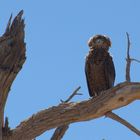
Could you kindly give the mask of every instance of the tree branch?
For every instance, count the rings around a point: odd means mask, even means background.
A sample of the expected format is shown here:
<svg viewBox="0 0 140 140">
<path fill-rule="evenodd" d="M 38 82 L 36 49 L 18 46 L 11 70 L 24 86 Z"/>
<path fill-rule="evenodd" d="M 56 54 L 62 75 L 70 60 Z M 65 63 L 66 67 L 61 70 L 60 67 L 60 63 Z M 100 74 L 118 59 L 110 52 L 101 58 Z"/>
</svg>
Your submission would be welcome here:
<svg viewBox="0 0 140 140">
<path fill-rule="evenodd" d="M 9 91 L 12 84 L 19 71 L 20 71 L 25 60 L 25 52 L 24 33 L 24 21 L 22 18 L 23 11 L 21 11 L 14 19 L 11 25 L 11 21 L 12 15 L 10 18 L 5 32 L 1 38 L 0 36 L 0 82 L 1 80 L 0 85 L 0 137 L 1 139 L 2 131 L 2 126 L 4 118 L 3 119 L 4 114 L 4 110 L 6 101 L 8 96 Z"/>
<path fill-rule="evenodd" d="M 30 117 L 29 119 L 24 121 L 18 126 L 14 129 L 12 130 L 12 134 L 10 138 L 13 140 L 19 140 L 17 139 L 24 140 L 30 140 L 40 135 L 44 132 L 50 129 L 58 127 L 63 125 L 72 123 L 76 122 L 85 121 L 98 118 L 99 117 L 103 116 L 108 112 L 121 107 L 125 106 L 134 101 L 140 99 L 140 83 L 130 83 L 126 82 L 121 84 L 120 84 L 113 88 L 106 91 L 105 90 L 105 94 L 102 95 L 95 98 L 84 101 L 77 103 L 63 103 L 57 106 L 55 106 L 39 112 Z"/>
<path fill-rule="evenodd" d="M 114 113 L 110 111 L 111 112 L 108 112 L 104 115 L 106 116 L 114 120 L 115 120 L 120 123 L 124 125 L 131 130 L 137 134 L 140 135 L 140 131 L 137 129 L 132 125 L 128 122 Z M 131 45 L 129 35 L 130 34 L 126 33 L 127 37 L 127 43 L 128 41 L 127 45 L 128 43 L 127 48 L 127 55 L 126 62 L 127 60 L 126 67 L 126 81 L 129 82 L 131 81 L 130 74 L 130 72 L 131 62 L 134 61 L 140 62 L 138 60 L 130 58 L 130 53 L 129 55 L 130 49 L 130 43 Z"/>
<path fill-rule="evenodd" d="M 61 140 L 65 133 L 69 127 L 69 124 L 65 124 L 67 125 L 63 125 L 57 128 L 56 129 L 51 139 L 52 140 Z M 62 103 L 66 103 L 70 101 L 75 95 L 79 95 L 77 92 L 79 91 L 81 87 L 79 85 L 79 87 L 75 89 L 71 95 L 70 95 L 66 101 L 62 101 Z"/>
<path fill-rule="evenodd" d="M 63 137 L 65 133 L 69 127 L 69 123 L 68 125 L 64 125 L 57 128 L 54 133 L 51 139 L 52 140 L 61 140 Z"/>
<path fill-rule="evenodd" d="M 131 61 L 135 61 L 139 63 L 140 63 L 140 60 L 139 60 L 132 58 L 131 57 Z"/>
<path fill-rule="evenodd" d="M 140 131 L 128 122 L 120 117 L 114 113 L 113 112 L 109 112 L 105 114 L 107 115 L 106 116 L 118 122 L 119 122 L 128 128 L 135 133 L 140 136 Z"/>
<path fill-rule="evenodd" d="M 127 45 L 128 43 L 127 48 L 127 55 L 126 62 L 127 60 L 126 69 L 126 81 L 129 82 L 131 81 L 130 76 L 130 72 L 131 60 L 129 52 L 130 52 L 130 44 L 131 46 L 129 35 L 126 31 L 127 39 L 127 43 L 128 41 Z"/>
<path fill-rule="evenodd" d="M 127 54 L 126 63 L 127 61 L 126 66 L 126 80 L 127 82 L 131 82 L 130 72 L 131 64 L 132 61 L 136 61 L 136 62 L 140 63 L 140 60 L 135 59 L 130 57 L 130 53 L 129 55 L 130 51 L 130 48 L 131 46 L 129 34 L 126 32 L 127 38 L 127 45 L 128 43 L 127 48 Z"/>
<path fill-rule="evenodd" d="M 75 95 L 82 95 L 77 93 L 80 89 L 81 87 L 79 85 L 79 87 L 75 89 L 71 95 L 69 96 L 67 100 L 63 101 L 61 99 L 62 103 L 66 103 L 70 101 Z"/>
</svg>

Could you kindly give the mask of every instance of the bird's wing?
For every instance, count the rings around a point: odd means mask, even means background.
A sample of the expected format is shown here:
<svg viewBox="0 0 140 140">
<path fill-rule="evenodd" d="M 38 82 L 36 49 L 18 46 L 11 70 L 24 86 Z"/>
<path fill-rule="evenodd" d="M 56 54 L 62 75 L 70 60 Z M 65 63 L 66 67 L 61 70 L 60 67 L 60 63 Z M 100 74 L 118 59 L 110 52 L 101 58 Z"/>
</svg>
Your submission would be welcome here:
<svg viewBox="0 0 140 140">
<path fill-rule="evenodd" d="M 93 96 L 91 90 L 89 82 L 90 78 L 89 80 L 90 74 L 90 66 L 89 68 L 90 64 L 88 61 L 88 58 L 86 56 L 85 68 L 85 72 L 87 83 L 87 85 L 90 97 L 91 96 Z"/>
<path fill-rule="evenodd" d="M 106 60 L 105 63 L 105 71 L 106 81 L 107 83 L 109 88 L 113 87 L 114 86 L 115 76 L 115 69 L 113 61 L 111 56 L 109 55 Z"/>
</svg>

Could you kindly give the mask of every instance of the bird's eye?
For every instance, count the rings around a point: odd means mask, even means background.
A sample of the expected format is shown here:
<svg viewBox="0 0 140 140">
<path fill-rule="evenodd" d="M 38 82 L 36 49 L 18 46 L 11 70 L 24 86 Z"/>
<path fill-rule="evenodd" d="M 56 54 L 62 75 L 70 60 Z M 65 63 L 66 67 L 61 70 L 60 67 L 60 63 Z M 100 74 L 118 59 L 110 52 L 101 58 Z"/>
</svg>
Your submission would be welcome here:
<svg viewBox="0 0 140 140">
<path fill-rule="evenodd" d="M 98 44 L 100 44 L 104 42 L 100 39 L 97 39 L 96 42 Z"/>
</svg>

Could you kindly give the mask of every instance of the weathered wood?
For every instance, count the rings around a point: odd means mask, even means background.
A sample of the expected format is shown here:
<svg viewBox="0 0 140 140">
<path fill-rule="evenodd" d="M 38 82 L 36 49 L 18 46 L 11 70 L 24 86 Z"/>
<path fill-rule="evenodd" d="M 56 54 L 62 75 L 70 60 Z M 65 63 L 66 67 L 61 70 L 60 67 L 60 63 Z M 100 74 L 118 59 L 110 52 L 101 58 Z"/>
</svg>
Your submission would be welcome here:
<svg viewBox="0 0 140 140">
<path fill-rule="evenodd" d="M 12 23 L 11 22 L 12 15 L 10 18 L 5 32 L 1 38 L 0 36 L 0 82 L 0 123 L 0 137 L 2 137 L 2 126 L 4 118 L 3 119 L 4 113 L 4 109 L 5 105 L 8 95 L 11 86 L 13 82 L 19 71 L 20 71 L 25 60 L 25 52 L 24 33 L 24 21 L 22 18 L 23 11 L 21 11 L 14 19 Z"/>
<path fill-rule="evenodd" d="M 17 139 L 24 140 L 30 140 L 38 136 L 44 132 L 50 129 L 55 128 L 59 126 L 76 122 L 85 121 L 98 118 L 99 117 L 103 116 L 108 112 L 113 110 L 127 105 L 133 101 L 136 100 L 140 99 L 140 83 L 125 83 L 127 82 L 120 84 L 113 88 L 108 90 L 104 94 L 93 99 L 91 99 L 77 103 L 64 103 L 57 106 L 52 107 L 39 112 L 36 114 L 32 115 L 29 119 L 24 121 L 18 126 L 14 129 L 12 131 L 11 139 L 14 140 L 19 140 Z"/>
<path fill-rule="evenodd" d="M 55 131 L 54 132 L 54 133 L 51 138 L 51 140 L 61 140 L 63 137 L 65 133 L 69 127 L 69 124 L 65 125 L 67 124 L 63 125 L 59 127 L 57 127 Z M 79 85 L 79 87 L 75 89 L 71 95 L 69 96 L 67 100 L 61 102 L 65 103 L 68 103 L 75 95 L 79 95 L 79 93 L 77 93 L 80 89 L 81 88 Z M 80 95 L 81 95 L 81 94 L 80 93 Z"/>
<path fill-rule="evenodd" d="M 140 130 L 139 130 L 127 121 L 122 118 L 114 113 L 113 112 L 109 112 L 104 115 L 122 124 L 128 128 L 139 136 L 140 136 Z"/>
<path fill-rule="evenodd" d="M 66 131 L 69 127 L 69 125 L 65 125 L 58 127 L 55 131 L 51 139 L 52 140 L 61 140 L 63 137 Z"/>
<path fill-rule="evenodd" d="M 127 37 L 127 43 L 128 41 L 127 50 L 127 54 L 126 63 L 127 61 L 126 66 L 126 80 L 127 82 L 131 82 L 130 74 L 131 60 L 129 52 L 130 54 L 130 47 L 131 45 L 129 35 L 130 34 L 126 33 Z"/>
</svg>

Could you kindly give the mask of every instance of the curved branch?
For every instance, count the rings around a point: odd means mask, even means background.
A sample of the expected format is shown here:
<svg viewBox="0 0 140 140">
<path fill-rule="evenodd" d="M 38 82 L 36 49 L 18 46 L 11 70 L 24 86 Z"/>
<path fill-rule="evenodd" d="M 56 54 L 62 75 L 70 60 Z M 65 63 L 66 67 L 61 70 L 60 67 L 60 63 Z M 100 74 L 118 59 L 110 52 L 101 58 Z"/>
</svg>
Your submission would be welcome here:
<svg viewBox="0 0 140 140">
<path fill-rule="evenodd" d="M 11 22 L 12 15 L 10 18 L 5 32 L 1 38 L 0 36 L 0 132 L 2 129 L 2 125 L 4 118 L 4 109 L 5 105 L 8 95 L 11 86 L 14 80 L 18 73 L 21 69 L 23 64 L 25 61 L 25 52 L 24 33 L 24 21 L 22 18 L 23 11 L 21 11 L 14 19 L 12 23 Z M 2 134 L 2 132 L 1 131 L 0 133 L 0 138 Z"/>
<path fill-rule="evenodd" d="M 105 94 L 100 95 L 102 96 L 97 96 L 96 98 L 87 100 L 88 101 L 84 101 L 77 103 L 63 103 L 57 106 L 52 107 L 39 112 L 36 114 L 32 115 L 29 119 L 24 121 L 18 126 L 14 129 L 12 131 L 11 139 L 16 140 L 20 139 L 21 140 L 29 140 L 34 138 L 40 135 L 44 132 L 50 129 L 52 129 L 58 127 L 62 125 L 68 124 L 76 122 L 85 121 L 98 118 L 99 117 L 103 116 L 108 112 L 113 110 L 127 105 L 133 101 L 140 99 L 140 83 L 130 83 L 127 82 L 120 84 L 113 88 L 106 91 L 105 90 Z"/>
<path fill-rule="evenodd" d="M 16 76 L 22 67 L 23 64 L 25 60 L 25 52 L 24 33 L 24 21 L 25 20 L 21 19 L 23 12 L 22 10 L 15 18 L 12 24 L 8 23 L 8 26 L 5 33 L 4 34 L 0 39 L 0 82 L 0 92 L 1 90 L 0 97 L 0 111 L 3 110 L 8 94 L 12 83 L 14 80 Z M 10 22 L 11 20 L 11 16 L 9 21 Z"/>
</svg>

